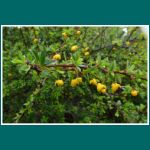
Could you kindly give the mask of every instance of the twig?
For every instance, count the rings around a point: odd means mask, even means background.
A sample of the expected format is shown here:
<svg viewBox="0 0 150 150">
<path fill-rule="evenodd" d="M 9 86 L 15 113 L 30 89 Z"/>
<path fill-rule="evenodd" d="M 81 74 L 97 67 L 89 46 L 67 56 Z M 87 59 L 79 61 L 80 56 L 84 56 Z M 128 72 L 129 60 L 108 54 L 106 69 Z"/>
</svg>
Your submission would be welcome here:
<svg viewBox="0 0 150 150">
<path fill-rule="evenodd" d="M 46 65 L 46 67 L 57 67 L 64 68 L 64 70 L 69 71 L 75 70 L 76 66 L 73 64 L 48 64 L 50 65 Z M 125 70 L 122 70 L 118 71 L 111 71 L 116 74 L 120 74 L 128 76 L 131 80 L 134 80 L 136 78 L 134 74 L 130 74 Z M 39 73 L 41 72 L 41 70 L 40 66 L 39 66 L 35 64 L 29 64 L 29 62 L 27 62 L 27 64 L 32 66 L 30 67 L 35 70 Z M 91 66 L 92 68 L 96 68 L 94 67 L 101 69 L 102 72 L 105 73 L 109 73 L 109 70 L 107 68 L 103 68 L 99 66 L 101 65 L 97 64 L 95 66 Z M 79 65 L 80 68 L 85 69 L 90 68 L 90 66 L 86 65 Z M 139 79 L 146 80 L 147 80 L 147 78 L 142 77 Z"/>
<path fill-rule="evenodd" d="M 53 65 L 46 65 L 46 67 L 64 67 L 62 68 L 71 67 L 77 67 L 73 64 L 57 64 Z M 89 67 L 86 65 L 79 65 L 80 68 L 84 68 L 85 69 Z"/>
</svg>

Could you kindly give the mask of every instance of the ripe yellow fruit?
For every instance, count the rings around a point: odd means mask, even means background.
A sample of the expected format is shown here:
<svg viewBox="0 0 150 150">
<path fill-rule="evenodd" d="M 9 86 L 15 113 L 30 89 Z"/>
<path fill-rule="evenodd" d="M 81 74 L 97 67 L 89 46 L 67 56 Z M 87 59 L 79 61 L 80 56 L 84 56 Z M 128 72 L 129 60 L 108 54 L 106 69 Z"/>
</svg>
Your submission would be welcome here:
<svg viewBox="0 0 150 150">
<path fill-rule="evenodd" d="M 65 39 L 66 38 L 68 37 L 67 33 L 63 32 L 62 35 Z"/>
<path fill-rule="evenodd" d="M 75 45 L 71 47 L 71 51 L 74 52 L 79 48 L 77 47 L 79 46 Z"/>
<path fill-rule="evenodd" d="M 83 78 L 79 77 L 75 79 L 79 82 L 77 83 L 82 83 L 82 79 Z"/>
<path fill-rule="evenodd" d="M 97 86 L 97 82 L 96 79 L 92 79 L 92 81 L 91 79 L 89 83 L 92 85 L 93 85 Z"/>
<path fill-rule="evenodd" d="M 85 52 L 84 55 L 87 56 L 91 53 L 88 52 Z"/>
<path fill-rule="evenodd" d="M 106 93 L 106 85 L 99 83 L 97 85 L 97 91 L 102 93 Z"/>
<path fill-rule="evenodd" d="M 59 54 L 55 54 L 53 57 L 54 60 L 61 60 L 61 55 Z"/>
<path fill-rule="evenodd" d="M 55 85 L 59 86 L 63 86 L 64 84 L 63 80 L 56 80 L 55 83 Z"/>
<path fill-rule="evenodd" d="M 138 91 L 134 90 L 132 90 L 131 93 L 132 96 L 137 96 L 138 95 Z"/>
<path fill-rule="evenodd" d="M 76 87 L 78 84 L 79 83 L 77 79 L 72 79 L 71 81 L 71 85 L 72 87 Z"/>
<path fill-rule="evenodd" d="M 106 93 L 106 88 L 105 88 L 101 90 L 101 93 L 104 93 L 102 94 Z"/>
<path fill-rule="evenodd" d="M 72 79 L 71 82 L 71 86 L 74 87 L 75 87 L 81 83 L 82 83 L 82 79 L 83 78 L 79 77 L 75 79 Z"/>
<path fill-rule="evenodd" d="M 79 30 L 75 33 L 78 35 L 82 34 L 81 33 L 81 31 Z"/>
<path fill-rule="evenodd" d="M 38 39 L 34 38 L 36 39 L 33 39 L 33 41 L 36 45 L 38 43 Z"/>
<path fill-rule="evenodd" d="M 115 92 L 121 87 L 121 85 L 117 83 L 112 83 L 111 88 L 112 86 L 112 91 Z"/>
</svg>

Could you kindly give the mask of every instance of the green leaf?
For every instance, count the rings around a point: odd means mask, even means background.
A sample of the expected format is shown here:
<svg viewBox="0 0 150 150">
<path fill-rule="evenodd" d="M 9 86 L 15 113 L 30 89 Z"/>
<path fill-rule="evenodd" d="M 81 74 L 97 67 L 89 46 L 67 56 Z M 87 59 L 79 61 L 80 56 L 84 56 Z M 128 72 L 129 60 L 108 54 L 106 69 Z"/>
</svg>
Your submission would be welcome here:
<svg viewBox="0 0 150 150">
<path fill-rule="evenodd" d="M 23 66 L 22 64 L 19 68 L 19 72 L 22 73 L 26 73 L 30 70 L 30 66 L 25 64 Z"/>
<path fill-rule="evenodd" d="M 39 63 L 39 58 L 38 53 L 33 50 L 31 52 L 37 63 L 38 61 Z"/>
<path fill-rule="evenodd" d="M 15 64 L 23 64 L 24 62 L 24 60 L 21 60 L 17 58 L 14 58 L 11 62 Z"/>
<path fill-rule="evenodd" d="M 46 56 L 46 51 L 44 49 L 41 53 L 40 58 L 39 56 L 40 60 L 40 64 L 43 65 L 44 65 Z"/>
<path fill-rule="evenodd" d="M 115 114 L 115 115 L 118 119 L 119 115 L 119 111 L 117 110 Z"/>
</svg>

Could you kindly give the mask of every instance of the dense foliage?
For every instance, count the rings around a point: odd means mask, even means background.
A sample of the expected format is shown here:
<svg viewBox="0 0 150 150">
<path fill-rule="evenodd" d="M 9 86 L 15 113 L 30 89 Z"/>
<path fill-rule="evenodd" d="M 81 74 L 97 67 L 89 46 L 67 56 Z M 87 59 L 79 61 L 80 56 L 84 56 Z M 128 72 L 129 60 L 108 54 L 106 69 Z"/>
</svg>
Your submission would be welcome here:
<svg viewBox="0 0 150 150">
<path fill-rule="evenodd" d="M 4 27 L 3 30 L 3 122 L 6 123 L 143 123 L 147 122 L 147 40 L 139 27 L 129 27 L 124 29 L 121 27 Z"/>
</svg>

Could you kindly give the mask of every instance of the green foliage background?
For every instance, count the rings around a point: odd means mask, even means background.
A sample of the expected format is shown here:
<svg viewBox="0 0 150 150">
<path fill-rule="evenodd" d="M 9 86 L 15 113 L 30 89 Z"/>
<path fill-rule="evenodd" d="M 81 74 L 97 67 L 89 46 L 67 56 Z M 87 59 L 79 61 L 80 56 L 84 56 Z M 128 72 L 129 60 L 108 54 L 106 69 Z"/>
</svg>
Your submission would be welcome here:
<svg viewBox="0 0 150 150">
<path fill-rule="evenodd" d="M 128 27 L 128 34 L 124 35 L 122 28 L 118 27 L 34 27 L 3 27 L 3 75 L 3 118 L 5 123 L 9 123 L 13 122 L 20 123 L 94 123 L 143 123 L 147 122 L 147 39 L 138 27 Z M 89 81 L 94 78 L 107 86 L 107 93 L 103 94 L 97 92 L 96 88 L 90 85 Z M 70 85 L 71 80 L 77 77 L 82 77 L 83 83 L 73 89 Z M 121 84 L 122 88 L 114 94 L 111 90 L 111 83 L 116 82 Z M 51 65 L 65 65 L 72 64 L 75 66 L 75 71 L 69 70 L 64 67 L 48 67 Z M 57 87 L 54 81 L 59 79 L 62 79 L 65 84 L 61 87 Z M 62 59 L 57 62 L 51 59 L 56 53 L 60 54 Z M 132 97 L 130 93 L 132 89 L 136 89 L 138 92 L 138 97 Z M 74 45 L 78 45 L 78 49 L 74 54 L 69 49 Z M 89 56 L 84 56 L 84 51 L 86 47 L 89 47 Z M 63 32 L 67 33 L 68 38 L 64 38 L 62 35 Z M 81 35 L 76 35 L 77 30 L 81 30 Z"/>
</svg>

